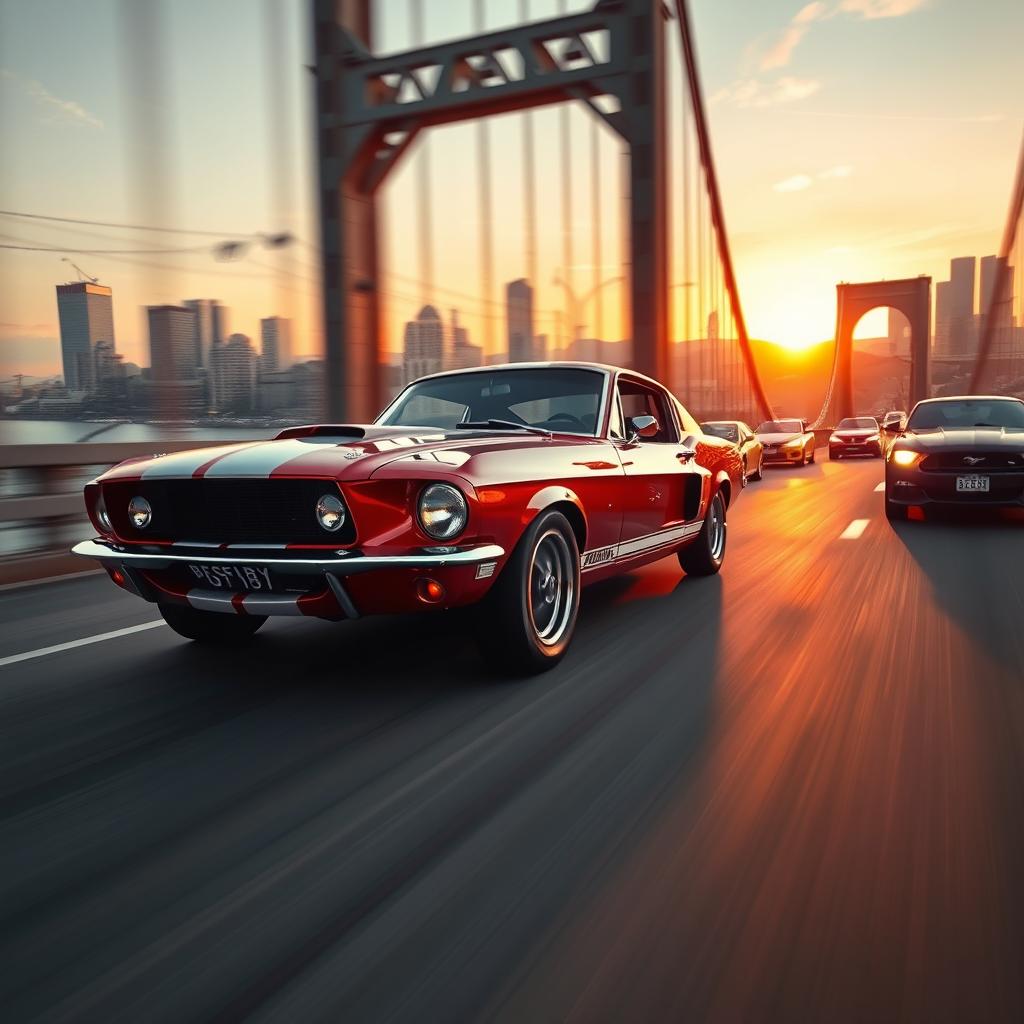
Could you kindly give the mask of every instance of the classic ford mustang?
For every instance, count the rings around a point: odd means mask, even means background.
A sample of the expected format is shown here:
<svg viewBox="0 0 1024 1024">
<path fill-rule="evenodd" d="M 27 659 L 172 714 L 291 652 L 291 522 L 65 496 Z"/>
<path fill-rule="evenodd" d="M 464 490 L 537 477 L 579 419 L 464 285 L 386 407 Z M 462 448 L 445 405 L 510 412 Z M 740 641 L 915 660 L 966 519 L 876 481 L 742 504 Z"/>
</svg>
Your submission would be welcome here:
<svg viewBox="0 0 1024 1024">
<path fill-rule="evenodd" d="M 129 460 L 85 486 L 86 507 L 99 537 L 76 545 L 75 553 L 100 561 L 117 585 L 157 605 L 169 625 L 186 638 L 205 641 L 238 640 L 252 635 L 270 615 L 304 615 L 336 620 L 366 615 L 482 604 L 488 611 L 477 632 L 503 665 L 537 672 L 559 661 L 574 634 L 582 585 L 675 553 L 685 572 L 698 575 L 718 573 L 725 553 L 727 508 L 740 491 L 742 468 L 735 445 L 703 434 L 692 417 L 666 389 L 640 374 L 597 364 L 547 363 L 460 370 L 426 377 L 408 386 L 372 425 L 314 425 L 289 428 L 270 440 Z"/>
</svg>

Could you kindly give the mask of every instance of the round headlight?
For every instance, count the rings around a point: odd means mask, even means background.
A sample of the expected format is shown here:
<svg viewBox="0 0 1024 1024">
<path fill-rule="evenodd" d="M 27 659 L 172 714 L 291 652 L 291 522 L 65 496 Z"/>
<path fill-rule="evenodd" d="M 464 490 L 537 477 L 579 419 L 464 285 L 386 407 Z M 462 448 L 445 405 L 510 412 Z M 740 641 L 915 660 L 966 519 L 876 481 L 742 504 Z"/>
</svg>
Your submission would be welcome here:
<svg viewBox="0 0 1024 1024">
<path fill-rule="evenodd" d="M 453 538 L 465 528 L 468 517 L 468 510 L 464 496 L 458 488 L 447 484 L 433 484 L 426 487 L 421 494 L 418 509 L 420 525 L 426 534 L 435 539 L 446 540 Z"/>
<path fill-rule="evenodd" d="M 128 506 L 128 510 L 129 518 L 133 526 L 137 529 L 143 529 L 147 527 L 152 519 L 152 510 L 150 504 L 144 497 L 136 496 L 131 499 Z"/>
<path fill-rule="evenodd" d="M 95 511 L 97 520 L 99 521 L 101 527 L 104 531 L 112 534 L 114 531 L 102 494 L 98 498 Z"/>
<path fill-rule="evenodd" d="M 316 506 L 316 518 L 322 528 L 330 532 L 334 532 L 341 528 L 345 521 L 346 514 L 344 504 L 337 496 L 330 494 L 324 494 L 318 500 Z"/>
</svg>

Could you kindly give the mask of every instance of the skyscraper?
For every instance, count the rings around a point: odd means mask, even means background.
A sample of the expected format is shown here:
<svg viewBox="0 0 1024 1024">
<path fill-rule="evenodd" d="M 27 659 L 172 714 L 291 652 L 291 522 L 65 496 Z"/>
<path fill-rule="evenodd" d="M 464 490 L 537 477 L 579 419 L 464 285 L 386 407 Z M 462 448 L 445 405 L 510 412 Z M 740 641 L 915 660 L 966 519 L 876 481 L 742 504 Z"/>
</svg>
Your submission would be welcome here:
<svg viewBox="0 0 1024 1024">
<path fill-rule="evenodd" d="M 95 347 L 98 342 L 108 342 L 113 354 L 115 341 L 112 308 L 112 290 L 108 287 L 88 282 L 74 282 L 56 286 L 61 338 L 61 346 L 65 386 L 69 391 L 92 390 L 95 386 Z"/>
<path fill-rule="evenodd" d="M 271 372 L 288 369 L 292 364 L 291 320 L 274 316 L 261 319 L 261 366 L 264 371 Z"/>
<path fill-rule="evenodd" d="M 404 368 L 406 382 L 414 380 L 421 376 L 438 372 L 443 368 L 444 341 L 443 332 L 443 325 L 437 310 L 428 304 L 421 309 L 415 321 L 406 322 L 404 337 Z"/>
<path fill-rule="evenodd" d="M 976 345 L 974 316 L 976 257 L 953 258 L 950 265 L 949 312 L 949 354 L 960 357 L 972 355 Z"/>
<path fill-rule="evenodd" d="M 223 332 L 225 316 L 223 308 L 217 300 L 207 299 L 184 300 L 183 306 L 193 311 L 195 315 L 193 331 L 193 338 L 195 349 L 195 361 L 197 366 L 210 369 L 210 351 L 213 345 L 222 343 L 224 338 Z"/>
<path fill-rule="evenodd" d="M 896 356 L 909 356 L 909 330 L 905 316 L 891 306 L 888 310 L 888 327 L 887 334 L 890 346 L 890 354 Z"/>
<path fill-rule="evenodd" d="M 949 356 L 950 342 L 950 289 L 951 285 L 949 281 L 936 282 L 935 293 L 935 312 L 934 355 L 939 356 Z"/>
<path fill-rule="evenodd" d="M 198 375 L 199 364 L 195 341 L 195 324 L 196 314 L 192 309 L 182 306 L 165 305 L 147 307 L 152 379 L 160 382 L 194 380 Z"/>
<path fill-rule="evenodd" d="M 211 366 L 212 402 L 217 412 L 235 412 L 246 413 L 253 410 L 256 376 L 256 354 L 247 335 L 235 333 L 225 343 L 216 346 L 211 353 Z"/>
<path fill-rule="evenodd" d="M 467 329 L 458 323 L 458 311 L 454 308 L 451 312 L 452 330 L 452 342 L 450 359 L 446 360 L 447 368 L 456 369 L 462 369 L 482 365 L 482 348 L 470 343 Z"/>
<path fill-rule="evenodd" d="M 534 340 L 533 317 L 533 290 L 525 279 L 518 279 L 506 284 L 506 307 L 508 358 L 510 362 L 529 361 L 534 358 L 533 345 Z"/>
</svg>

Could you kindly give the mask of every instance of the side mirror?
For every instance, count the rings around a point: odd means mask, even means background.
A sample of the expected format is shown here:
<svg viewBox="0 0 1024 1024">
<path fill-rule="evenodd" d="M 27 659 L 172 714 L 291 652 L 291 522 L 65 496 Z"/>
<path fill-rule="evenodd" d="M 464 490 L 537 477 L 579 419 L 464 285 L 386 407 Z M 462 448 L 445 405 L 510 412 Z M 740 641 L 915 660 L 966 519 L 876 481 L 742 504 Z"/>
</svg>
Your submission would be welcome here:
<svg viewBox="0 0 1024 1024">
<path fill-rule="evenodd" d="M 659 423 L 654 416 L 646 415 L 640 415 L 632 418 L 630 422 L 631 436 L 629 441 L 634 442 L 638 439 L 643 439 L 655 437 L 659 433 L 660 429 Z"/>
<path fill-rule="evenodd" d="M 899 423 L 891 423 L 882 425 L 882 429 L 885 433 L 892 434 L 899 433 L 902 429 Z"/>
</svg>

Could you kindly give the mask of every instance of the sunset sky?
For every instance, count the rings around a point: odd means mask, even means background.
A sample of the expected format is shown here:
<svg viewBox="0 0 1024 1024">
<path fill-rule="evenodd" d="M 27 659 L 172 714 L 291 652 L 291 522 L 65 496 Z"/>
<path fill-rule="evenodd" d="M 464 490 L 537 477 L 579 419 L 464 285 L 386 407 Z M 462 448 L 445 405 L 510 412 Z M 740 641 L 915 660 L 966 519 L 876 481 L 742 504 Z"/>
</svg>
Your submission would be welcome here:
<svg viewBox="0 0 1024 1024">
<path fill-rule="evenodd" d="M 142 305 L 211 296 L 231 307 L 230 329 L 258 338 L 259 317 L 277 313 L 296 318 L 299 354 L 317 354 L 321 344 L 316 297 L 317 245 L 314 211 L 307 3 L 287 3 L 272 34 L 266 4 L 252 0 L 166 0 L 157 8 L 165 86 L 148 97 L 145 86 L 155 62 L 128 29 L 121 0 L 0 0 L 0 209 L 82 219 L 213 231 L 209 237 L 66 225 L 0 216 L 0 243 L 118 250 L 118 255 L 75 253 L 70 258 L 114 288 L 117 346 L 131 361 L 149 364 Z M 1024 5 L 1015 0 L 822 0 L 805 5 L 780 0 L 692 0 L 699 57 L 742 297 L 752 335 L 795 346 L 832 337 L 837 281 L 930 274 L 943 279 L 951 256 L 994 253 L 1002 229 L 1024 117 Z M 474 342 L 504 348 L 503 283 L 525 274 L 520 114 L 490 124 L 494 188 L 495 306 L 481 292 L 475 124 L 436 130 L 398 170 L 384 200 L 387 346 L 399 350 L 402 326 L 428 298 L 445 311 L 457 306 Z M 591 253 L 591 123 L 584 111 L 571 110 L 573 265 L 562 268 L 558 109 L 533 114 L 537 136 L 540 231 L 537 330 L 557 334 L 564 300 L 556 275 L 569 279 L 578 293 L 621 274 L 619 145 L 602 127 L 599 137 L 603 245 L 597 271 Z M 58 254 L 0 250 L 0 374 L 53 372 L 60 367 L 54 285 L 77 276 Z M 428 0 L 423 33 L 428 41 L 469 33 L 474 5 L 468 0 Z M 209 249 L 217 240 L 287 229 L 300 241 L 283 255 L 253 245 L 245 259 L 215 262 Z M 434 285 L 427 288 L 420 254 L 418 188 L 423 159 L 431 164 Z M 377 50 L 411 46 L 408 0 L 378 2 Z M 606 337 L 621 337 L 618 282 L 601 289 Z M 488 28 L 517 21 L 522 0 L 491 0 L 485 5 Z M 532 17 L 554 14 L 558 0 L 529 0 Z M 276 136 L 272 87 L 284 113 L 285 136 Z M 878 317 L 862 322 L 862 334 L 885 333 Z M 581 316 L 593 333 L 597 312 L 592 299 Z M 671 280 L 682 282 L 678 250 Z M 674 88 L 674 124 L 682 90 Z"/>
</svg>

